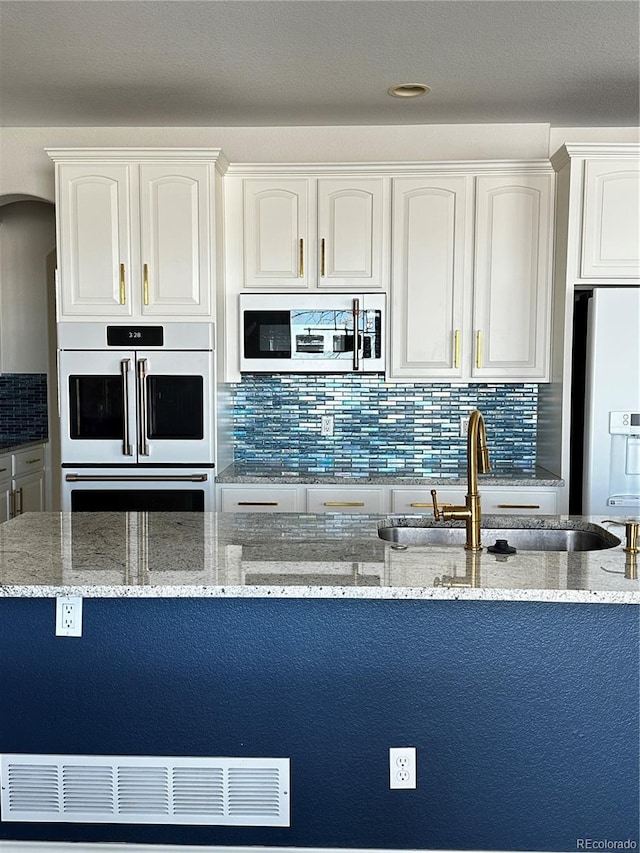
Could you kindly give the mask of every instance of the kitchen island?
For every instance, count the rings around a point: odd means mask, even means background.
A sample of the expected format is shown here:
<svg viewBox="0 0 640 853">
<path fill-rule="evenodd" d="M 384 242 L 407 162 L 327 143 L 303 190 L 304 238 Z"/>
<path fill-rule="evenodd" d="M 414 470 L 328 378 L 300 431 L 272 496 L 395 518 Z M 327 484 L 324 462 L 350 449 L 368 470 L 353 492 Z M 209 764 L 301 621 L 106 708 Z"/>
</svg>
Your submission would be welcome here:
<svg viewBox="0 0 640 853">
<path fill-rule="evenodd" d="M 290 826 L 172 825 L 43 821 L 0 821 L 0 839 L 143 842 L 312 848 L 574 850 L 581 838 L 640 842 L 638 809 L 640 586 L 621 544 L 598 551 L 471 555 L 458 546 L 418 546 L 399 551 L 377 537 L 379 524 L 430 524 L 425 518 L 326 515 L 90 514 L 28 514 L 0 526 L 0 754 L 280 757 L 291 760 Z M 417 747 L 417 789 L 389 790 L 389 747 Z M 83 637 L 55 637 L 54 596 L 83 596 Z M 499 525 L 564 525 L 566 518 L 500 517 Z M 571 521 L 585 530 L 604 519 L 577 518 Z M 622 528 L 605 524 L 616 543 Z"/>
</svg>

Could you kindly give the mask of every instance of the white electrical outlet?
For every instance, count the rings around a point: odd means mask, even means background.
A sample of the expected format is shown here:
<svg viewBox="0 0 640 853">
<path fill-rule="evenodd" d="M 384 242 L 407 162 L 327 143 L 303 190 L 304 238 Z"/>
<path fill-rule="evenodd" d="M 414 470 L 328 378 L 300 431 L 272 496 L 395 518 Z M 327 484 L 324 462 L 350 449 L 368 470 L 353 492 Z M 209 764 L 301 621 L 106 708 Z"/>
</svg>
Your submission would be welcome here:
<svg viewBox="0 0 640 853">
<path fill-rule="evenodd" d="M 390 789 L 415 789 L 417 786 L 417 768 L 416 747 L 391 747 L 389 753 Z"/>
<path fill-rule="evenodd" d="M 56 598 L 56 628 L 55 632 L 56 636 L 78 637 L 82 637 L 82 597 L 69 596 Z"/>
<path fill-rule="evenodd" d="M 461 416 L 459 421 L 460 425 L 460 436 L 464 438 L 467 434 L 469 425 L 470 418 L 469 414 L 465 416 Z"/>
<path fill-rule="evenodd" d="M 334 432 L 334 417 L 331 415 L 325 415 L 321 417 L 321 436 L 332 436 Z"/>
</svg>

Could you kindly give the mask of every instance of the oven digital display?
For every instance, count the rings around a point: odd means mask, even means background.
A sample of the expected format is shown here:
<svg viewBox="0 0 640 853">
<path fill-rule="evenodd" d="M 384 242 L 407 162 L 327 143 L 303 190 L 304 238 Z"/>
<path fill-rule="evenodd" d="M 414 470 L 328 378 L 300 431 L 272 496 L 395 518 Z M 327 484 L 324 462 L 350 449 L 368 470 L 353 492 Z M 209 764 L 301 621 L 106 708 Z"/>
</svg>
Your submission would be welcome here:
<svg viewBox="0 0 640 853">
<path fill-rule="evenodd" d="M 120 326 L 107 326 L 107 346 L 128 347 L 134 346 L 155 347 L 163 346 L 163 326 Z"/>
</svg>

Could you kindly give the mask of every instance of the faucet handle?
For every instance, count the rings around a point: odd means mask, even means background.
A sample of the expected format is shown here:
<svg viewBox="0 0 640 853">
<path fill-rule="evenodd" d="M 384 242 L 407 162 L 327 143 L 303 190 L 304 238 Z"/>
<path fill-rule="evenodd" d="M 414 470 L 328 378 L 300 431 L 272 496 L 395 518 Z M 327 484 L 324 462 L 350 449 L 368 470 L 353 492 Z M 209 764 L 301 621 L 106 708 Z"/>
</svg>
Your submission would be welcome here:
<svg viewBox="0 0 640 853">
<path fill-rule="evenodd" d="M 444 510 L 445 507 L 449 508 L 453 506 L 450 503 L 438 504 L 437 497 L 437 490 L 433 489 L 432 488 L 431 492 L 433 507 L 434 516 L 435 520 L 443 520 L 446 518 Z"/>
</svg>

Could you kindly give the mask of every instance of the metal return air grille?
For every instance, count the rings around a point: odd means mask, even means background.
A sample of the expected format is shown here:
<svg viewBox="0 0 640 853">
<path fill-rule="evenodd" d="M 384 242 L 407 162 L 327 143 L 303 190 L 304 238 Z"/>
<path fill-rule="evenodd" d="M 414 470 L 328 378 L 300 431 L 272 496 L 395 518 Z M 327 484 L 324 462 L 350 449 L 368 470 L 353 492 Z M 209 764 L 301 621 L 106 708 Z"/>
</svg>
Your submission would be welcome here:
<svg viewBox="0 0 640 853">
<path fill-rule="evenodd" d="M 264 826 L 290 826 L 290 759 L 266 758 L 209 758 L 126 756 L 5 755 L 0 756 L 1 807 L 2 821 Z"/>
</svg>

